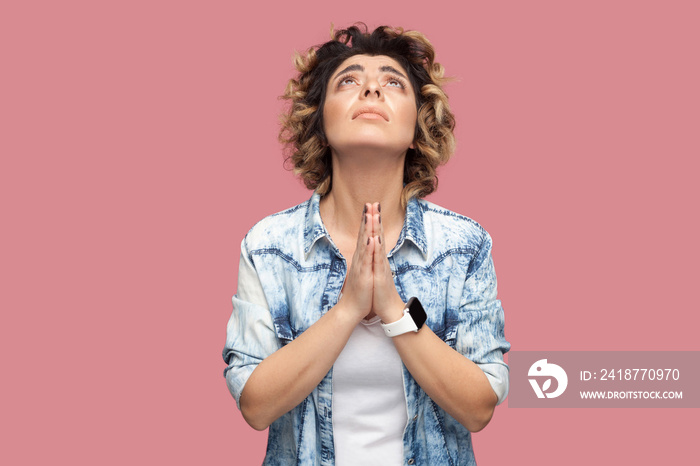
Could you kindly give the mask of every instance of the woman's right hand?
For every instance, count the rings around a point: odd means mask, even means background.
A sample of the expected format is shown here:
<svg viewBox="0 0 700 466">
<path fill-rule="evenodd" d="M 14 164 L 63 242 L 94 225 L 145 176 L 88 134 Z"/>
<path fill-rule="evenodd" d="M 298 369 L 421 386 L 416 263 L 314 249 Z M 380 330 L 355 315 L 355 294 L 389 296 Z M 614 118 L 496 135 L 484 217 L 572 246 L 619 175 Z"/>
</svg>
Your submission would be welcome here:
<svg viewBox="0 0 700 466">
<path fill-rule="evenodd" d="M 370 215 L 371 205 L 366 204 L 364 209 L 356 246 L 346 278 L 339 304 L 343 307 L 343 311 L 354 317 L 358 322 L 368 315 L 372 311 L 373 283 L 373 275 L 372 268 L 374 244 L 375 238 L 371 230 L 372 220 Z"/>
<path fill-rule="evenodd" d="M 296 338 L 267 357 L 257 365 L 245 385 L 240 397 L 241 410 L 246 421 L 256 430 L 263 430 L 282 415 L 301 403 L 324 378 L 341 352 L 357 324 L 372 310 L 373 288 L 372 266 L 374 242 L 370 213 L 367 206 L 363 215 L 356 246 L 345 281 L 341 299 L 333 308 Z"/>
</svg>

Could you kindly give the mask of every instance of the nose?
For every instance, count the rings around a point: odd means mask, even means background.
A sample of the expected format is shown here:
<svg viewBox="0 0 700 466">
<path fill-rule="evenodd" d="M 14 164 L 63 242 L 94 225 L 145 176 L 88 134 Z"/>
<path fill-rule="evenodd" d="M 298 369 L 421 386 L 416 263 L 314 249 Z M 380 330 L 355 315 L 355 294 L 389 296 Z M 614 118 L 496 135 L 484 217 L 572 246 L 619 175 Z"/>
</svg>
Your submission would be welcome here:
<svg viewBox="0 0 700 466">
<path fill-rule="evenodd" d="M 381 87 L 376 80 L 369 80 L 366 84 L 362 92 L 363 98 L 368 98 L 372 97 L 381 98 L 382 96 L 382 92 Z"/>
</svg>

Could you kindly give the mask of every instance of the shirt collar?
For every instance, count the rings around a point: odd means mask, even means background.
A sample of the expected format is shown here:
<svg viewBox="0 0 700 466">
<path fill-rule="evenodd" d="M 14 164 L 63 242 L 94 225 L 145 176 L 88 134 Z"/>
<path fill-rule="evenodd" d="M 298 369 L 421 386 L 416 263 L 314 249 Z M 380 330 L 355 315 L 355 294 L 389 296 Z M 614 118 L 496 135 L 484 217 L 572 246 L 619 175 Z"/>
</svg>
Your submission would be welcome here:
<svg viewBox="0 0 700 466">
<path fill-rule="evenodd" d="M 397 243 L 389 255 L 401 248 L 406 239 L 414 243 L 425 257 L 427 254 L 427 244 L 422 206 L 416 198 L 411 198 L 407 204 L 405 220 Z M 307 257 L 315 243 L 322 237 L 327 236 L 330 238 L 321 218 L 319 204 L 320 206 L 320 197 L 318 193 L 314 192 L 309 201 L 305 217 L 304 236 L 304 254 Z"/>
<path fill-rule="evenodd" d="M 329 236 L 321 219 L 319 204 L 320 204 L 320 196 L 315 190 L 312 196 L 308 203 L 305 219 L 304 234 L 304 253 L 307 257 L 311 249 L 318 239 L 324 236 Z"/>
<path fill-rule="evenodd" d="M 428 251 L 424 220 L 424 214 L 422 206 L 419 200 L 415 198 L 411 198 L 407 203 L 405 221 L 396 246 L 392 251 L 398 250 L 403 244 L 405 240 L 409 240 L 416 245 L 425 258 Z"/>
</svg>

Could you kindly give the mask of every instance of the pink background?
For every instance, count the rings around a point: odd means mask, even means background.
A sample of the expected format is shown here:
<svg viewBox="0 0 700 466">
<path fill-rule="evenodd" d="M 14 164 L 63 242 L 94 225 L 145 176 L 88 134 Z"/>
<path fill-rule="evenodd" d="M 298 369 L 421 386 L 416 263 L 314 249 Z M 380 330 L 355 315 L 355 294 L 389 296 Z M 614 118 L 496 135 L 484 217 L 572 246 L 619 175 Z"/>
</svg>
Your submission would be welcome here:
<svg viewBox="0 0 700 466">
<path fill-rule="evenodd" d="M 240 240 L 259 218 L 306 200 L 310 194 L 285 170 L 277 135 L 278 98 L 292 73 L 291 52 L 327 40 L 331 21 L 341 27 L 362 19 L 372 28 L 384 23 L 422 31 L 431 39 L 448 74 L 460 78 L 447 87 L 457 119 L 458 154 L 440 174 L 440 190 L 428 199 L 478 220 L 491 233 L 508 338 L 518 350 L 698 350 L 697 264 L 700 259 L 698 209 L 700 90 L 698 7 L 695 1 L 551 1 L 433 2 L 287 2 L 275 7 L 270 2 L 176 1 L 46 1 L 4 2 L 0 10 L 0 181 L 2 217 L 1 433 L 0 464 L 260 464 L 268 435 L 247 427 L 226 388 L 221 354 L 236 281 Z M 689 464 L 695 454 L 697 409 L 513 409 L 504 403 L 487 429 L 473 436 L 479 465 Z"/>
</svg>

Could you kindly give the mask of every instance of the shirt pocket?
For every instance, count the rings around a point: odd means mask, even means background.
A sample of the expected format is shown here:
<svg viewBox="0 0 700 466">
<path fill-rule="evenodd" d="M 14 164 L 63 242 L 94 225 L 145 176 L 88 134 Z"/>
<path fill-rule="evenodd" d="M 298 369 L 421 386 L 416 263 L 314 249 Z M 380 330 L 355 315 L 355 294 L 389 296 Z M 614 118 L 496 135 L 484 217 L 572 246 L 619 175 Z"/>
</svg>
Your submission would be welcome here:
<svg viewBox="0 0 700 466">
<path fill-rule="evenodd" d="M 458 326 L 461 322 L 461 316 L 459 310 L 467 272 L 470 261 L 473 256 L 471 250 L 456 249 L 442 254 L 425 266 L 407 265 L 398 269 L 399 286 L 406 294 L 401 297 L 406 300 L 413 296 L 417 296 L 426 311 L 427 317 L 427 323 L 431 330 L 454 349 Z"/>
<path fill-rule="evenodd" d="M 447 284 L 435 268 L 411 265 L 397 269 L 397 288 L 402 299 L 406 302 L 412 297 L 418 297 L 426 313 L 426 325 L 444 341 L 446 325 L 445 316 L 446 292 Z"/>
</svg>

